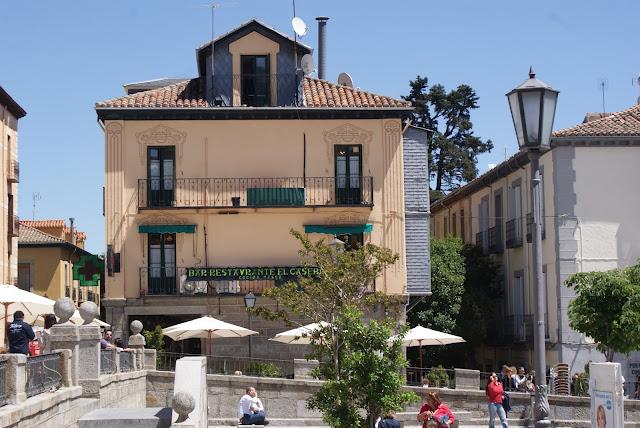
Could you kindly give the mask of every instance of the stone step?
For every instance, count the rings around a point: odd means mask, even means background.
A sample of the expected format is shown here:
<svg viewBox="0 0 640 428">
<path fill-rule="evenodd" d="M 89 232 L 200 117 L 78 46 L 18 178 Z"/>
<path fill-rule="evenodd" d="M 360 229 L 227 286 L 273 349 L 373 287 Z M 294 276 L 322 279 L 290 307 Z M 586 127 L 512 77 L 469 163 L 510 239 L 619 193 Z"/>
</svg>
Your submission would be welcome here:
<svg viewBox="0 0 640 428">
<path fill-rule="evenodd" d="M 91 412 L 81 417 L 78 421 L 79 428 L 126 428 L 130 427 L 143 428 L 169 428 L 171 425 L 171 417 L 172 413 L 170 408 L 102 408 Z"/>
<path fill-rule="evenodd" d="M 270 426 L 294 428 L 295 427 L 324 427 L 325 425 L 320 418 L 275 418 L 267 417 Z M 209 418 L 208 423 L 210 427 L 231 427 L 229 426 L 238 427 L 251 427 L 251 425 L 238 425 L 238 418 Z"/>
</svg>

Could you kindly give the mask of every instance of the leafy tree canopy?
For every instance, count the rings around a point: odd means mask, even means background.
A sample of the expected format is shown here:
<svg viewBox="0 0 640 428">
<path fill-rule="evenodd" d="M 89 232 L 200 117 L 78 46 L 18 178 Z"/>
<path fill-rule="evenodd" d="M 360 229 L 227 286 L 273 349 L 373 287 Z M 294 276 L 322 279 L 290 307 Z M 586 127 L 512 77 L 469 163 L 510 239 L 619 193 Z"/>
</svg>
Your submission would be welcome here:
<svg viewBox="0 0 640 428">
<path fill-rule="evenodd" d="M 613 270 L 602 272 L 590 272 L 574 274 L 566 280 L 566 285 L 576 291 L 576 298 L 570 303 L 568 313 L 571 327 L 596 341 L 598 350 L 604 353 L 608 361 L 612 361 L 615 352 L 626 354 L 640 349 L 640 282 L 640 263 L 622 270 Z"/>
<path fill-rule="evenodd" d="M 460 85 L 454 90 L 447 92 L 443 85 L 437 84 L 429 87 L 427 77 L 422 77 L 418 75 L 415 80 L 410 81 L 410 93 L 404 99 L 411 102 L 415 109 L 413 116 L 413 125 L 434 131 L 428 147 L 429 167 L 431 178 L 435 184 L 434 191 L 441 193 L 459 187 L 461 183 L 467 182 L 477 177 L 477 155 L 483 153 L 491 151 L 493 144 L 490 139 L 485 141 L 473 134 L 471 118 L 471 110 L 478 108 L 478 97 L 473 88 L 467 85 Z"/>
</svg>

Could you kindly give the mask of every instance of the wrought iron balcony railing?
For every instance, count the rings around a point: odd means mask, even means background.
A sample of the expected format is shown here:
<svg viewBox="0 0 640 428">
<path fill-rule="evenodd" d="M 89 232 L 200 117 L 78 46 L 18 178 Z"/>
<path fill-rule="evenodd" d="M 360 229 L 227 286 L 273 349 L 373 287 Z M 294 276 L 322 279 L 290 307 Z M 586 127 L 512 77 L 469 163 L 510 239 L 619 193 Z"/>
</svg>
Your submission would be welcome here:
<svg viewBox="0 0 640 428">
<path fill-rule="evenodd" d="M 505 241 L 507 248 L 513 248 L 517 247 L 522 246 L 523 242 L 522 231 L 522 218 L 516 218 L 506 222 L 505 228 L 506 230 L 506 237 Z"/>
<path fill-rule="evenodd" d="M 8 162 L 8 166 L 7 181 L 11 183 L 18 183 L 19 181 L 19 162 L 16 160 L 11 160 Z"/>
<path fill-rule="evenodd" d="M 483 254 L 488 252 L 488 235 L 487 231 L 476 232 L 476 246 L 477 246 L 483 250 Z"/>
<path fill-rule="evenodd" d="M 490 253 L 499 253 L 504 250 L 502 234 L 502 224 L 497 222 L 495 226 L 488 229 L 488 248 Z"/>
<path fill-rule="evenodd" d="M 301 91 L 303 76 L 292 73 L 248 74 L 216 74 L 213 78 L 213 101 L 215 105 L 222 107 L 244 106 L 251 107 L 278 106 L 288 106 L 301 105 L 303 99 Z"/>
<path fill-rule="evenodd" d="M 261 295 L 266 289 L 274 286 L 274 282 L 269 280 L 241 281 L 186 281 L 186 267 L 172 267 L 168 266 L 160 267 L 150 267 L 146 266 L 139 269 L 140 296 L 203 296 L 205 297 L 213 295 L 244 295 L 251 291 L 257 295 Z"/>
<path fill-rule="evenodd" d="M 19 218 L 17 215 L 13 215 L 9 214 L 8 221 L 8 235 L 14 237 L 18 237 L 19 235 L 19 231 L 20 227 Z"/>
<path fill-rule="evenodd" d="M 533 219 L 533 213 L 527 213 L 526 218 L 526 228 L 527 226 L 526 237 L 527 243 L 531 243 L 532 241 Z M 546 231 L 544 217 L 542 220 L 542 240 L 546 239 Z"/>
<path fill-rule="evenodd" d="M 340 176 L 336 177 L 311 177 L 257 178 L 191 178 L 169 179 L 138 179 L 138 207 L 142 209 L 155 208 L 228 208 L 294 207 L 349 206 L 373 207 L 373 177 L 351 176 Z"/>
<path fill-rule="evenodd" d="M 535 318 L 531 313 L 526 315 L 512 315 L 503 317 L 496 320 L 494 340 L 502 344 L 521 343 L 525 342 L 529 343 L 533 343 L 534 338 Z M 549 333 L 548 314 L 545 314 L 545 339 L 549 340 Z"/>
</svg>

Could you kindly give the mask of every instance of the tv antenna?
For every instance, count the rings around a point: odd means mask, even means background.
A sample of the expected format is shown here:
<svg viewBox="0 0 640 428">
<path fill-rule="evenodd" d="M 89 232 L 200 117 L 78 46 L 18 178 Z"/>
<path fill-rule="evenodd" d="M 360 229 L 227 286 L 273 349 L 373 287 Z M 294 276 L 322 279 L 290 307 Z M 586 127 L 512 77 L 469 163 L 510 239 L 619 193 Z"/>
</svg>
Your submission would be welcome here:
<svg viewBox="0 0 640 428">
<path fill-rule="evenodd" d="M 349 87 L 353 88 L 353 81 L 351 77 L 348 73 L 344 72 L 341 72 L 338 77 L 338 85 Z"/>
<path fill-rule="evenodd" d="M 32 195 L 32 199 L 33 203 L 32 208 L 32 220 L 35 220 L 36 206 L 37 202 L 39 202 L 42 198 L 40 194 L 40 192 L 33 192 Z"/>
<path fill-rule="evenodd" d="M 632 79 L 632 85 L 638 86 L 639 90 L 640 88 L 640 72 L 637 76 Z M 640 106 L 640 95 L 637 100 L 637 104 L 639 104 Z"/>
<path fill-rule="evenodd" d="M 299 103 L 298 98 L 298 88 L 299 84 L 298 75 L 298 56 L 297 58 L 298 47 L 297 36 L 302 37 L 308 32 L 308 28 L 305 22 L 300 18 L 296 14 L 296 1 L 292 0 L 292 7 L 293 15 L 291 23 L 294 31 L 294 43 L 293 47 L 294 51 L 294 68 L 296 91 L 296 106 Z M 304 68 L 303 71 L 304 74 Z"/>
<path fill-rule="evenodd" d="M 598 87 L 600 91 L 601 89 L 602 95 L 602 114 L 606 113 L 605 104 L 605 91 L 608 90 L 608 79 L 603 77 L 603 78 L 598 79 Z"/>
</svg>

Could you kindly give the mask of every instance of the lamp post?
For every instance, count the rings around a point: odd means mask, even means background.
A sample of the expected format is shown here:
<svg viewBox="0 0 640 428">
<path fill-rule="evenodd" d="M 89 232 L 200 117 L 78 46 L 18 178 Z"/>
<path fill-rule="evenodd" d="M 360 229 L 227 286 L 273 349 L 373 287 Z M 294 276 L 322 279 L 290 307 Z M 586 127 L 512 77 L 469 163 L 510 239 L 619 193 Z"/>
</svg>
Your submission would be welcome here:
<svg viewBox="0 0 640 428">
<path fill-rule="evenodd" d="M 248 329 L 251 330 L 251 309 L 255 308 L 256 301 L 256 297 L 251 290 L 244 296 L 244 303 L 247 310 L 248 316 Z M 252 359 L 252 335 L 249 335 L 249 358 Z"/>
<path fill-rule="evenodd" d="M 535 306 L 534 311 L 535 322 L 534 329 L 534 344 L 536 381 L 535 402 L 533 411 L 536 428 L 552 426 L 549 417 L 549 406 L 547 398 L 545 349 L 545 311 L 546 307 L 545 294 L 542 288 L 543 284 L 542 255 L 542 221 L 541 180 L 539 166 L 539 159 L 541 154 L 550 149 L 550 140 L 559 92 L 536 78 L 533 68 L 529 70 L 529 78 L 519 86 L 506 94 L 510 107 L 520 150 L 527 151 L 531 166 L 531 198 L 533 210 L 532 234 Z"/>
</svg>

